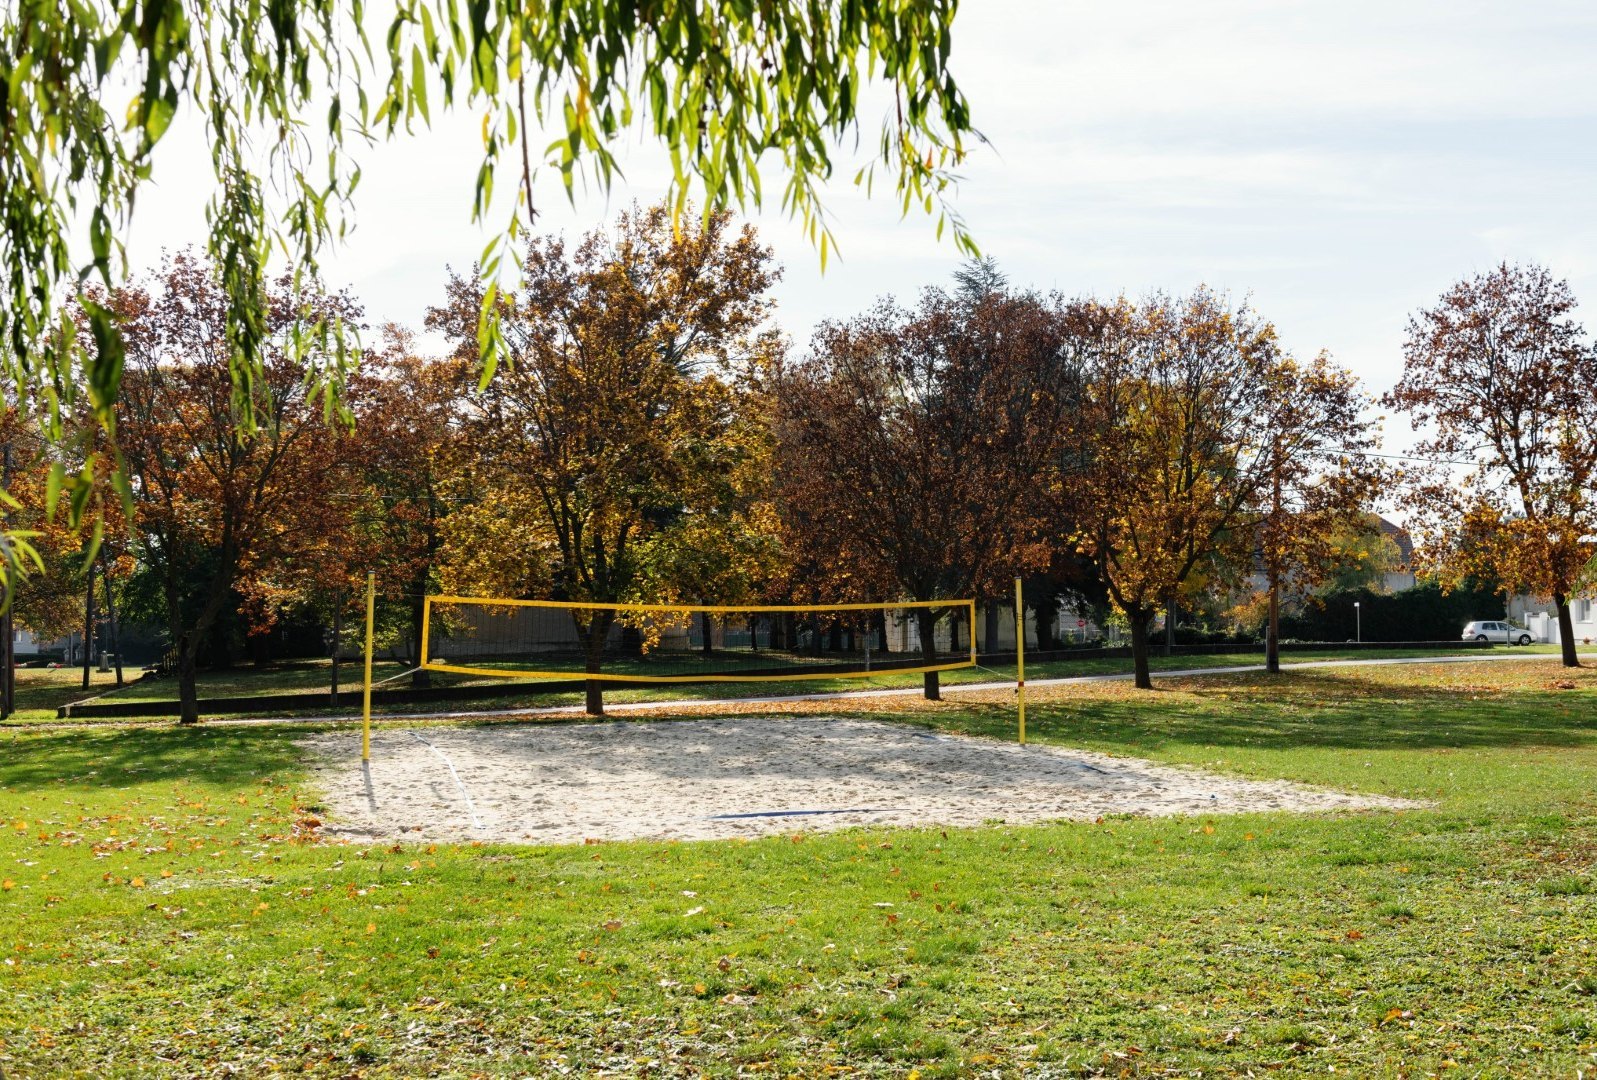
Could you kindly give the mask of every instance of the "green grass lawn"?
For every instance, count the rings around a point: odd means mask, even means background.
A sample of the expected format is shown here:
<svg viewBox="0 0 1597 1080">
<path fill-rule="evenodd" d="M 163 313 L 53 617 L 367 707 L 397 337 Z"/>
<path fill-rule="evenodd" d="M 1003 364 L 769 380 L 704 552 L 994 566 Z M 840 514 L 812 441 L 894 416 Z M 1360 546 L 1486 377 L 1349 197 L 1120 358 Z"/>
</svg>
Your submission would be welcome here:
<svg viewBox="0 0 1597 1080">
<path fill-rule="evenodd" d="M 853 1075 L 858 1076 L 1181 1075 L 1574 1075 L 1597 1067 L 1597 673 L 1530 663 L 1399 667 L 1181 679 L 1150 693 L 1115 684 L 1038 689 L 1028 717 L 1033 740 L 1431 801 L 1435 808 L 1401 813 L 1108 820 L 1093 824 L 797 834 L 749 842 L 605 844 L 563 848 L 348 846 L 315 841 L 316 801 L 287 727 L 0 731 L 0 1071 L 6 1074 L 199 1075 L 301 1071 L 316 1075 Z M 935 705 L 902 699 L 849 706 L 847 712 L 1011 738 L 1011 697 L 994 692 Z"/>
<path fill-rule="evenodd" d="M 55 668 L 29 667 L 17 669 L 15 673 L 16 700 L 17 710 L 11 722 L 55 721 L 57 709 L 61 706 L 115 689 L 115 672 L 103 674 L 91 667 L 89 691 L 82 689 L 82 668 Z M 141 674 L 137 669 L 126 669 L 124 675 L 130 684 Z"/>
</svg>

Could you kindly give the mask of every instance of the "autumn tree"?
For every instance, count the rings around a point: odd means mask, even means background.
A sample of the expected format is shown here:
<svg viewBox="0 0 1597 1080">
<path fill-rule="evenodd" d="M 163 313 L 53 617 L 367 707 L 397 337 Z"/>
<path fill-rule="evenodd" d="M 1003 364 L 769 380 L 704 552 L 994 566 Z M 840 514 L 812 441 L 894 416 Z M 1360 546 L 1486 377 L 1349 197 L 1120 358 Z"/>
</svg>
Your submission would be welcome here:
<svg viewBox="0 0 1597 1080">
<path fill-rule="evenodd" d="M 1374 424 L 1367 416 L 1369 401 L 1354 376 L 1322 354 L 1304 365 L 1283 356 L 1275 372 L 1277 407 L 1256 419 L 1265 426 L 1266 489 L 1253 510 L 1258 559 L 1266 580 L 1266 668 L 1272 674 L 1280 671 L 1280 611 L 1283 592 L 1299 599 L 1347 565 L 1351 542 L 1364 541 L 1372 527 L 1369 509 L 1388 473 L 1372 455 L 1377 442 Z"/>
<path fill-rule="evenodd" d="M 1089 429 L 1073 452 L 1086 455 L 1076 471 L 1082 527 L 1076 543 L 1096 561 L 1113 603 L 1130 623 L 1136 686 L 1150 689 L 1149 628 L 1158 611 L 1252 565 L 1261 532 L 1277 577 L 1291 564 L 1306 574 L 1311 565 L 1307 526 L 1316 525 L 1314 484 L 1356 488 L 1343 474 L 1349 463 L 1334 448 L 1365 436 L 1356 419 L 1357 396 L 1350 378 L 1322 359 L 1301 366 L 1282 354 L 1274 327 L 1245 305 L 1234 308 L 1221 296 L 1202 288 L 1186 297 L 1156 296 L 1139 305 L 1122 299 L 1102 306 L 1088 323 L 1093 339 L 1087 394 Z"/>
<path fill-rule="evenodd" d="M 514 550 L 487 562 L 518 567 L 527 577 L 509 586 L 512 596 L 547 588 L 556 598 L 603 603 L 678 599 L 678 587 L 661 572 L 671 564 L 652 548 L 684 521 L 707 522 L 752 446 L 743 394 L 779 347 L 767 323 L 777 269 L 749 226 L 736 230 L 728 213 L 674 220 L 669 207 L 627 211 L 612 229 L 590 233 L 572 250 L 555 237 L 532 241 L 524 266 L 526 289 L 499 302 L 509 361 L 476 399 L 472 436 L 486 474 L 478 509 L 501 523 L 482 539 L 499 536 Z M 427 324 L 445 334 L 461 360 L 476 361 L 475 319 L 484 286 L 478 278 L 452 278 L 446 306 L 430 311 Z M 589 672 L 598 672 L 615 613 L 601 610 L 575 619 Z M 602 714 L 601 682 L 588 680 L 587 711 Z"/>
<path fill-rule="evenodd" d="M 117 316 L 127 344 L 128 369 L 118 404 L 117 433 L 132 484 L 134 514 L 131 526 L 141 558 L 158 583 L 176 658 L 182 723 L 197 723 L 197 659 L 206 633 L 240 593 L 326 530 L 330 475 L 338 436 L 293 350 L 285 346 L 268 354 L 262 376 L 240 403 L 232 379 L 226 296 L 210 262 L 180 253 L 150 281 L 115 291 L 105 301 Z M 307 321 L 354 320 L 359 312 L 346 297 L 292 290 L 286 280 L 275 289 L 261 318 L 283 335 Z M 236 411 L 241 406 L 252 410 L 254 423 L 241 429 Z"/>
<path fill-rule="evenodd" d="M 6 531 L 16 539 L 4 552 L 14 571 L 4 578 L 3 606 L 0 610 L 0 717 L 9 716 L 15 706 L 14 654 L 16 627 L 23 627 L 44 643 L 85 629 L 86 547 L 93 539 L 68 523 L 63 514 L 51 514 L 49 504 L 54 458 L 63 451 L 41 431 L 41 418 L 18 407 L 16 394 L 7 391 L 0 407 L 0 477 L 9 498 L 0 505 Z"/>
<path fill-rule="evenodd" d="M 823 324 L 816 333 L 808 357 L 786 366 L 775 381 L 778 504 L 795 561 L 808 568 L 817 593 L 838 600 L 934 599 L 990 594 L 1019 568 L 1046 562 L 1046 550 L 1038 545 L 1032 501 L 1043 486 L 1049 451 L 1075 402 L 1077 372 L 1069 361 L 1057 302 L 1030 294 L 1013 294 L 984 274 L 981 281 L 956 293 L 930 288 L 911 311 L 887 299 L 854 320 Z M 945 610 L 919 609 L 918 634 L 925 659 L 935 659 L 934 633 Z M 937 672 L 928 672 L 924 683 L 927 698 L 940 697 Z"/>
<path fill-rule="evenodd" d="M 424 599 L 435 587 L 437 566 L 446 536 L 445 521 L 471 497 L 476 447 L 468 436 L 469 400 L 478 378 L 457 358 L 428 358 L 419 352 L 412 334 L 390 325 L 384 347 L 369 354 L 350 382 L 348 397 L 356 424 L 345 451 L 351 474 L 348 507 L 351 535 L 337 562 L 345 569 L 335 587 L 346 595 L 357 590 L 368 570 L 376 570 L 380 595 L 402 620 L 414 667 L 412 685 L 426 686 L 429 673 L 419 668 Z"/>
<path fill-rule="evenodd" d="M 1413 471 L 1407 493 L 1421 558 L 1449 585 L 1471 577 L 1498 581 L 1505 589 L 1551 598 L 1556 610 L 1565 666 L 1579 666 L 1568 601 L 1597 551 L 1597 356 L 1573 314 L 1577 303 L 1567 285 L 1541 266 L 1504 264 L 1451 286 L 1435 307 L 1414 313 L 1407 326 L 1403 375 L 1384 403 L 1409 415 L 1416 430 L 1426 431 L 1414 452 L 1435 462 Z"/>
</svg>

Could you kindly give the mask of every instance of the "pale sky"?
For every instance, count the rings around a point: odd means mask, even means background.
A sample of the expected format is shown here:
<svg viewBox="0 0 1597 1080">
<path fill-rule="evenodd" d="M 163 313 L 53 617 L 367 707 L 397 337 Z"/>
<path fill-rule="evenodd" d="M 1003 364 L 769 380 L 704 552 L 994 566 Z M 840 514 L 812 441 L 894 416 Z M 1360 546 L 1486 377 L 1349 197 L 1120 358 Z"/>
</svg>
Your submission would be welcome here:
<svg viewBox="0 0 1597 1080">
<path fill-rule="evenodd" d="M 1505 260 L 1538 260 L 1569 281 L 1597 320 L 1597 4 L 1560 0 L 1492 4 L 1467 0 L 1343 0 L 1339 3 L 965 0 L 955 26 L 953 68 L 991 145 L 975 150 L 956 201 L 979 242 L 1017 285 L 1099 295 L 1208 285 L 1248 297 L 1300 355 L 1327 349 L 1380 393 L 1397 377 L 1404 318 L 1459 278 Z M 419 327 L 426 306 L 440 299 L 447 264 L 468 268 L 486 239 L 468 220 L 480 145 L 480 116 L 458 112 L 435 117 L 432 132 L 357 155 L 364 169 L 355 234 L 323 263 L 330 280 L 359 294 L 373 323 L 392 320 Z M 754 219 L 786 270 L 778 290 L 781 323 L 802 348 L 820 319 L 850 316 L 883 292 L 910 299 L 923 285 L 946 282 L 959 259 L 919 213 L 901 221 L 890 192 L 868 202 L 849 183 L 859 160 L 844 154 L 828 201 L 843 252 L 823 275 L 810 244 L 774 208 Z M 203 242 L 209 164 L 195 124 L 187 121 L 156 160 L 156 190 L 143 193 L 129 249 L 136 266 L 154 264 L 161 247 Z M 572 236 L 606 222 L 631 201 L 655 201 L 666 189 L 662 157 L 639 135 L 621 151 L 628 181 L 569 206 L 552 173 L 543 176 L 541 227 Z M 1389 443 L 1407 444 L 1407 424 L 1388 423 Z M 872 146 L 879 117 L 869 116 L 862 145 Z"/>
</svg>

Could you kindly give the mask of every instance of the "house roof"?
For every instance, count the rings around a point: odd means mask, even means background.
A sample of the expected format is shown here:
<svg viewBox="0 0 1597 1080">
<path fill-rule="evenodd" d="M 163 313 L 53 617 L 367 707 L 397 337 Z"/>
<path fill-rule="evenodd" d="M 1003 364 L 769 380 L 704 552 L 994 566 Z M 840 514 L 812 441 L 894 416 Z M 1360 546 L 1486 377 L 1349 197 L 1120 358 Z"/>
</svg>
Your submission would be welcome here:
<svg viewBox="0 0 1597 1080">
<path fill-rule="evenodd" d="M 1402 563 L 1406 567 L 1412 563 L 1414 548 L 1412 539 L 1407 529 L 1377 514 L 1378 525 L 1383 535 L 1390 537 L 1397 546 Z"/>
</svg>

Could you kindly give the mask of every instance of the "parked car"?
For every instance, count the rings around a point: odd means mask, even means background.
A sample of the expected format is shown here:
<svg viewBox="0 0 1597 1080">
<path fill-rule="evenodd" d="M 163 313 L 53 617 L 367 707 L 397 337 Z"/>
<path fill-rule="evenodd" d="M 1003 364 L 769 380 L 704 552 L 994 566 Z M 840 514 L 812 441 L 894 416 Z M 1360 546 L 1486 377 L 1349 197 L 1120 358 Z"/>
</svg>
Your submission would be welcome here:
<svg viewBox="0 0 1597 1080">
<path fill-rule="evenodd" d="M 1530 631 L 1507 622 L 1499 621 L 1472 621 L 1466 625 L 1461 635 L 1461 640 L 1524 645 L 1531 645 L 1536 639 Z"/>
</svg>

